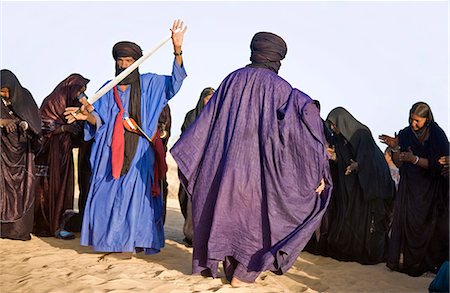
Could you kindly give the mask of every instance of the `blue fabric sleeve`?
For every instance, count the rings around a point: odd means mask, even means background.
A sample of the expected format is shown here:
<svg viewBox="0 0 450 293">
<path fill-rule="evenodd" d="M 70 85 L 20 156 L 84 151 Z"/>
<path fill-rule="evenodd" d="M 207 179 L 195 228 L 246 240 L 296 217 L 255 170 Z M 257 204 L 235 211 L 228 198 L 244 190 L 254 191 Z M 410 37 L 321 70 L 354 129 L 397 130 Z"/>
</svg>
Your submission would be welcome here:
<svg viewBox="0 0 450 293">
<path fill-rule="evenodd" d="M 184 79 L 187 77 L 187 74 L 184 67 L 184 61 L 180 66 L 176 61 L 176 59 L 174 59 L 172 72 L 171 81 L 171 86 L 166 87 L 168 91 L 166 94 L 167 100 L 170 100 L 179 90 L 180 89 Z"/>
<path fill-rule="evenodd" d="M 87 141 L 91 140 L 95 135 L 96 131 L 103 125 L 103 123 L 100 117 L 96 111 L 94 111 L 90 113 L 95 117 L 96 121 L 96 125 L 93 125 L 87 122 L 85 123 L 84 132 L 84 140 Z"/>
</svg>

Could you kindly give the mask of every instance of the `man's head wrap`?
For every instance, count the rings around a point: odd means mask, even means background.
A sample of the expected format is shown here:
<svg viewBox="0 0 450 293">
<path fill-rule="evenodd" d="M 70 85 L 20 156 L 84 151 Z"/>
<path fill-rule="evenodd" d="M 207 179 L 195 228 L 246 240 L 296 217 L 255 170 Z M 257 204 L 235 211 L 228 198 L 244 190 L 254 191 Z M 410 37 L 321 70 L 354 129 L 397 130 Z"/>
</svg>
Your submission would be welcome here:
<svg viewBox="0 0 450 293">
<path fill-rule="evenodd" d="M 287 46 L 284 40 L 280 37 L 272 33 L 268 32 L 258 32 L 253 37 L 250 45 L 251 51 L 251 55 L 250 59 L 253 63 L 249 67 L 261 67 L 269 69 L 277 73 L 281 65 L 280 61 L 284 59 L 287 52 Z"/>
<path fill-rule="evenodd" d="M 116 61 L 119 57 L 131 57 L 136 60 L 138 60 L 142 55 L 142 50 L 139 45 L 135 44 L 136 43 L 126 41 L 122 41 L 115 44 L 112 51 L 113 57 Z"/>
</svg>

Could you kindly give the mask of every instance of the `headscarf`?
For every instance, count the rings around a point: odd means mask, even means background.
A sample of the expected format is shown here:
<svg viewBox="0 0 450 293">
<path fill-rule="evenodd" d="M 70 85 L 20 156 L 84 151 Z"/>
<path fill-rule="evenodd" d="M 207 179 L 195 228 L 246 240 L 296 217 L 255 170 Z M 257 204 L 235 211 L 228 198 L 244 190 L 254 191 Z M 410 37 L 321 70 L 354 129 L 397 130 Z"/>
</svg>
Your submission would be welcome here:
<svg viewBox="0 0 450 293">
<path fill-rule="evenodd" d="M 365 200 L 370 200 L 376 198 L 393 198 L 395 187 L 390 174 L 389 168 L 385 159 L 384 155 L 376 144 L 368 127 L 361 123 L 355 118 L 345 109 L 341 107 L 337 107 L 330 112 L 327 118 L 327 122 L 331 122 L 339 129 L 340 133 L 348 142 L 352 148 L 354 158 L 358 164 L 358 170 L 357 174 L 360 185 L 364 191 L 363 195 Z"/>
<path fill-rule="evenodd" d="M 41 130 L 41 120 L 38 107 L 31 94 L 26 88 L 22 87 L 19 81 L 15 75 L 11 71 L 6 69 L 2 69 L 0 73 L 1 84 L 1 88 L 5 87 L 9 89 L 10 100 L 13 111 L 19 118 L 27 122 L 31 131 L 36 135 L 40 134 Z"/>
<path fill-rule="evenodd" d="M 129 116 L 135 120 L 138 125 L 141 125 L 141 96 L 140 75 L 137 67 L 132 73 L 119 83 L 121 85 L 130 85 L 130 99 L 128 112 Z M 135 43 L 126 41 L 122 41 L 115 44 L 112 51 L 113 58 L 117 61 L 118 57 L 131 57 L 136 60 L 142 56 L 142 49 Z M 125 131 L 125 149 L 124 160 L 121 173 L 122 176 L 127 172 L 135 154 L 139 138 L 138 134 L 129 131 Z M 124 69 L 119 69 L 116 61 L 116 76 L 120 74 Z"/>
<path fill-rule="evenodd" d="M 370 132 L 368 127 L 361 123 L 348 112 L 345 108 L 341 107 L 337 107 L 330 112 L 326 120 L 333 123 L 339 130 L 341 134 L 345 137 L 347 141 L 351 142 L 351 139 L 357 131 L 362 129 L 366 130 Z"/>
<path fill-rule="evenodd" d="M 40 108 L 43 126 L 44 128 L 52 128 L 51 125 L 55 127 L 66 124 L 65 118 L 63 114 L 66 107 L 78 107 L 81 105 L 77 98 L 77 94 L 82 88 L 88 84 L 90 80 L 77 73 L 73 73 L 57 85 L 50 95 L 45 98 Z"/>
<path fill-rule="evenodd" d="M 409 124 L 411 128 L 411 129 L 418 139 L 419 138 L 423 139 L 422 138 L 427 136 L 429 132 L 429 127 L 434 121 L 433 115 L 430 107 L 427 103 L 423 102 L 418 102 L 414 104 L 413 105 L 410 110 L 408 120 L 409 118 Z M 426 118 L 426 124 L 420 129 L 416 131 L 413 130 L 411 126 L 411 117 L 412 115 L 416 115 L 422 118 Z"/>
<path fill-rule="evenodd" d="M 287 52 L 287 46 L 284 40 L 280 37 L 272 33 L 268 32 L 258 32 L 253 37 L 250 45 L 251 53 L 250 61 L 251 59 L 252 63 L 247 67 L 260 67 L 269 69 L 277 73 L 281 65 L 280 61 L 284 59 Z"/>
<path fill-rule="evenodd" d="M 211 87 L 207 87 L 202 91 L 199 99 L 195 108 L 191 110 L 186 114 L 184 122 L 182 126 L 181 131 L 184 132 L 196 119 L 201 113 L 204 107 L 205 107 L 204 98 L 208 96 L 209 95 L 214 94 L 215 90 L 215 89 Z"/>
</svg>

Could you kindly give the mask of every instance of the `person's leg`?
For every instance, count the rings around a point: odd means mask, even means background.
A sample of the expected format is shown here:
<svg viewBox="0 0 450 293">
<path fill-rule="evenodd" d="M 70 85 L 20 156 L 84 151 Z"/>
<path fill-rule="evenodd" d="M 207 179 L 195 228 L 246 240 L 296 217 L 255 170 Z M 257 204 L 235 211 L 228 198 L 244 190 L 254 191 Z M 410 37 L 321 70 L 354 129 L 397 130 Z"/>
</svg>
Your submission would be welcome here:
<svg viewBox="0 0 450 293">
<path fill-rule="evenodd" d="M 192 247 L 193 241 L 193 228 L 192 209 L 192 203 L 190 199 L 190 198 L 187 199 L 186 212 L 186 217 L 183 228 L 183 232 L 185 237 L 184 241 L 187 247 Z"/>
<path fill-rule="evenodd" d="M 249 271 L 248 270 L 245 266 L 240 263 L 238 263 L 235 270 L 234 269 L 234 274 L 232 279 L 230 283 L 232 287 L 240 287 L 247 286 L 255 282 L 256 278 L 257 279 L 261 272 Z"/>
<path fill-rule="evenodd" d="M 165 224 L 166 217 L 167 211 L 167 205 L 168 187 L 168 183 L 166 177 L 164 177 L 161 181 L 161 186 L 163 206 L 163 224 Z"/>
<path fill-rule="evenodd" d="M 227 279 L 233 287 L 239 287 L 246 286 L 255 282 L 255 281 L 261 272 L 248 271 L 246 267 L 240 263 L 233 257 L 227 256 L 223 262 L 224 272 Z"/>
</svg>

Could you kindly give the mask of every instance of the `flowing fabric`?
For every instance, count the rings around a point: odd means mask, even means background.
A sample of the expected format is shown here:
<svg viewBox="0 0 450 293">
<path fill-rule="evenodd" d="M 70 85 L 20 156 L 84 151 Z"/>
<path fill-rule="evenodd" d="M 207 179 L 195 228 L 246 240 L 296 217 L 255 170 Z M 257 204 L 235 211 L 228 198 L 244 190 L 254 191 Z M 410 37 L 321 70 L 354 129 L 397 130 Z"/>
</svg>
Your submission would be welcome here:
<svg viewBox="0 0 450 293">
<path fill-rule="evenodd" d="M 1 119 L 9 119 L 13 120 L 17 127 L 16 131 L 8 133 L 3 126 L 0 130 L 0 136 L 1 140 L 0 151 L 0 237 L 21 240 L 27 240 L 31 239 L 30 233 L 33 228 L 33 217 L 35 182 L 35 174 L 36 170 L 34 161 L 35 153 L 40 149 L 40 131 L 35 124 L 40 124 L 39 110 L 30 92 L 21 86 L 14 74 L 8 70 L 2 70 L 0 78 L 1 80 L 1 87 L 7 87 L 10 91 L 11 105 L 6 106 L 2 98 L 1 107 Z M 18 125 L 22 121 L 26 121 L 30 127 L 25 131 Z M 18 108 L 20 115 L 14 111 Z M 16 107 L 17 103 L 21 104 Z"/>
<path fill-rule="evenodd" d="M 356 261 L 363 264 L 375 264 L 383 261 L 386 253 L 386 243 L 392 209 L 392 202 L 395 192 L 395 185 L 390 175 L 390 171 L 383 154 L 376 144 L 369 129 L 358 121 L 344 108 L 338 107 L 330 112 L 326 121 L 333 123 L 341 133 L 334 136 L 335 149 L 337 160 L 331 163 L 334 187 L 332 198 L 327 213 L 328 224 L 326 237 L 319 240 L 320 253 L 343 261 Z M 358 162 L 358 169 L 345 176 L 346 167 L 350 165 L 351 160 Z"/>
<path fill-rule="evenodd" d="M 444 131 L 433 121 L 429 127 L 429 138 L 422 143 L 416 137 L 411 127 L 407 127 L 400 131 L 398 137 L 402 153 L 410 148 L 415 155 L 428 159 L 428 170 L 405 161 L 400 167 L 400 182 L 394 208 L 394 215 L 391 238 L 389 244 L 389 255 L 387 266 L 392 269 L 401 271 L 416 276 L 428 271 L 436 272 L 439 267 L 449 256 L 449 178 L 440 175 L 441 167 L 438 162 L 439 157 L 449 155 L 449 143 Z M 401 253 L 403 257 L 403 263 L 399 262 Z"/>
<path fill-rule="evenodd" d="M 44 99 L 40 109 L 42 120 L 42 131 L 44 138 L 44 143 L 41 151 L 36 158 L 36 162 L 41 170 L 46 170 L 38 175 L 38 183 L 36 189 L 35 220 L 34 234 L 41 236 L 54 236 L 56 231 L 60 229 L 63 214 L 67 210 L 73 209 L 74 191 L 74 167 L 72 149 L 77 146 L 77 142 L 80 138 L 79 135 L 68 132 L 60 132 L 61 126 L 71 127 L 75 128 L 81 133 L 81 122 L 76 122 L 72 125 L 68 126 L 63 114 L 66 107 L 77 106 L 82 106 L 77 98 L 81 89 L 86 86 L 89 80 L 78 74 L 72 74 L 58 84 L 51 94 Z"/>
<path fill-rule="evenodd" d="M 290 268 L 317 226 L 328 203 L 331 187 L 328 183 L 320 197 L 315 191 L 322 178 L 330 183 L 328 162 L 325 149 L 323 128 L 318 111 L 308 96 L 292 87 L 275 73 L 267 69 L 246 67 L 231 73 L 221 84 L 198 118 L 183 135 L 171 150 L 181 172 L 184 186 L 192 197 L 194 233 L 193 273 L 198 274 L 209 268 L 215 278 L 219 261 L 233 259 L 243 266 L 249 275 L 266 270 L 284 273 Z"/>
<path fill-rule="evenodd" d="M 152 196 L 152 187 L 154 176 L 155 152 L 144 137 L 139 137 L 135 153 L 127 173 L 114 180 L 111 173 L 111 145 L 114 120 L 119 110 L 113 96 L 112 89 L 94 104 L 97 122 L 96 127 L 86 123 L 85 130 L 85 140 L 95 139 L 92 147 L 90 160 L 92 168 L 91 184 L 85 210 L 81 235 L 81 245 L 92 246 L 94 250 L 108 252 L 131 252 L 142 249 L 148 254 L 159 252 L 160 248 L 164 246 L 164 236 L 162 214 L 162 201 L 161 196 Z M 178 65 L 174 59 L 172 76 L 165 76 L 148 73 L 140 76 L 141 92 L 141 126 L 144 131 L 150 137 L 155 133 L 159 115 L 166 104 L 179 90 L 186 75 L 184 68 Z M 118 89 L 123 108 L 128 112 L 130 93 L 129 86 L 124 92 Z"/>
<path fill-rule="evenodd" d="M 188 246 L 192 246 L 193 233 L 192 214 L 192 207 L 191 200 L 188 194 L 183 185 L 180 183 L 179 188 L 178 195 L 181 211 L 185 220 L 183 227 L 184 241 Z M 189 128 L 200 115 L 205 106 L 205 102 L 204 99 L 205 97 L 213 94 L 215 90 L 209 87 L 204 89 L 201 94 L 195 108 L 189 111 L 186 115 L 183 123 L 181 129 L 181 136 Z M 178 169 L 178 174 L 181 183 L 182 182 L 181 174 Z"/>
</svg>

